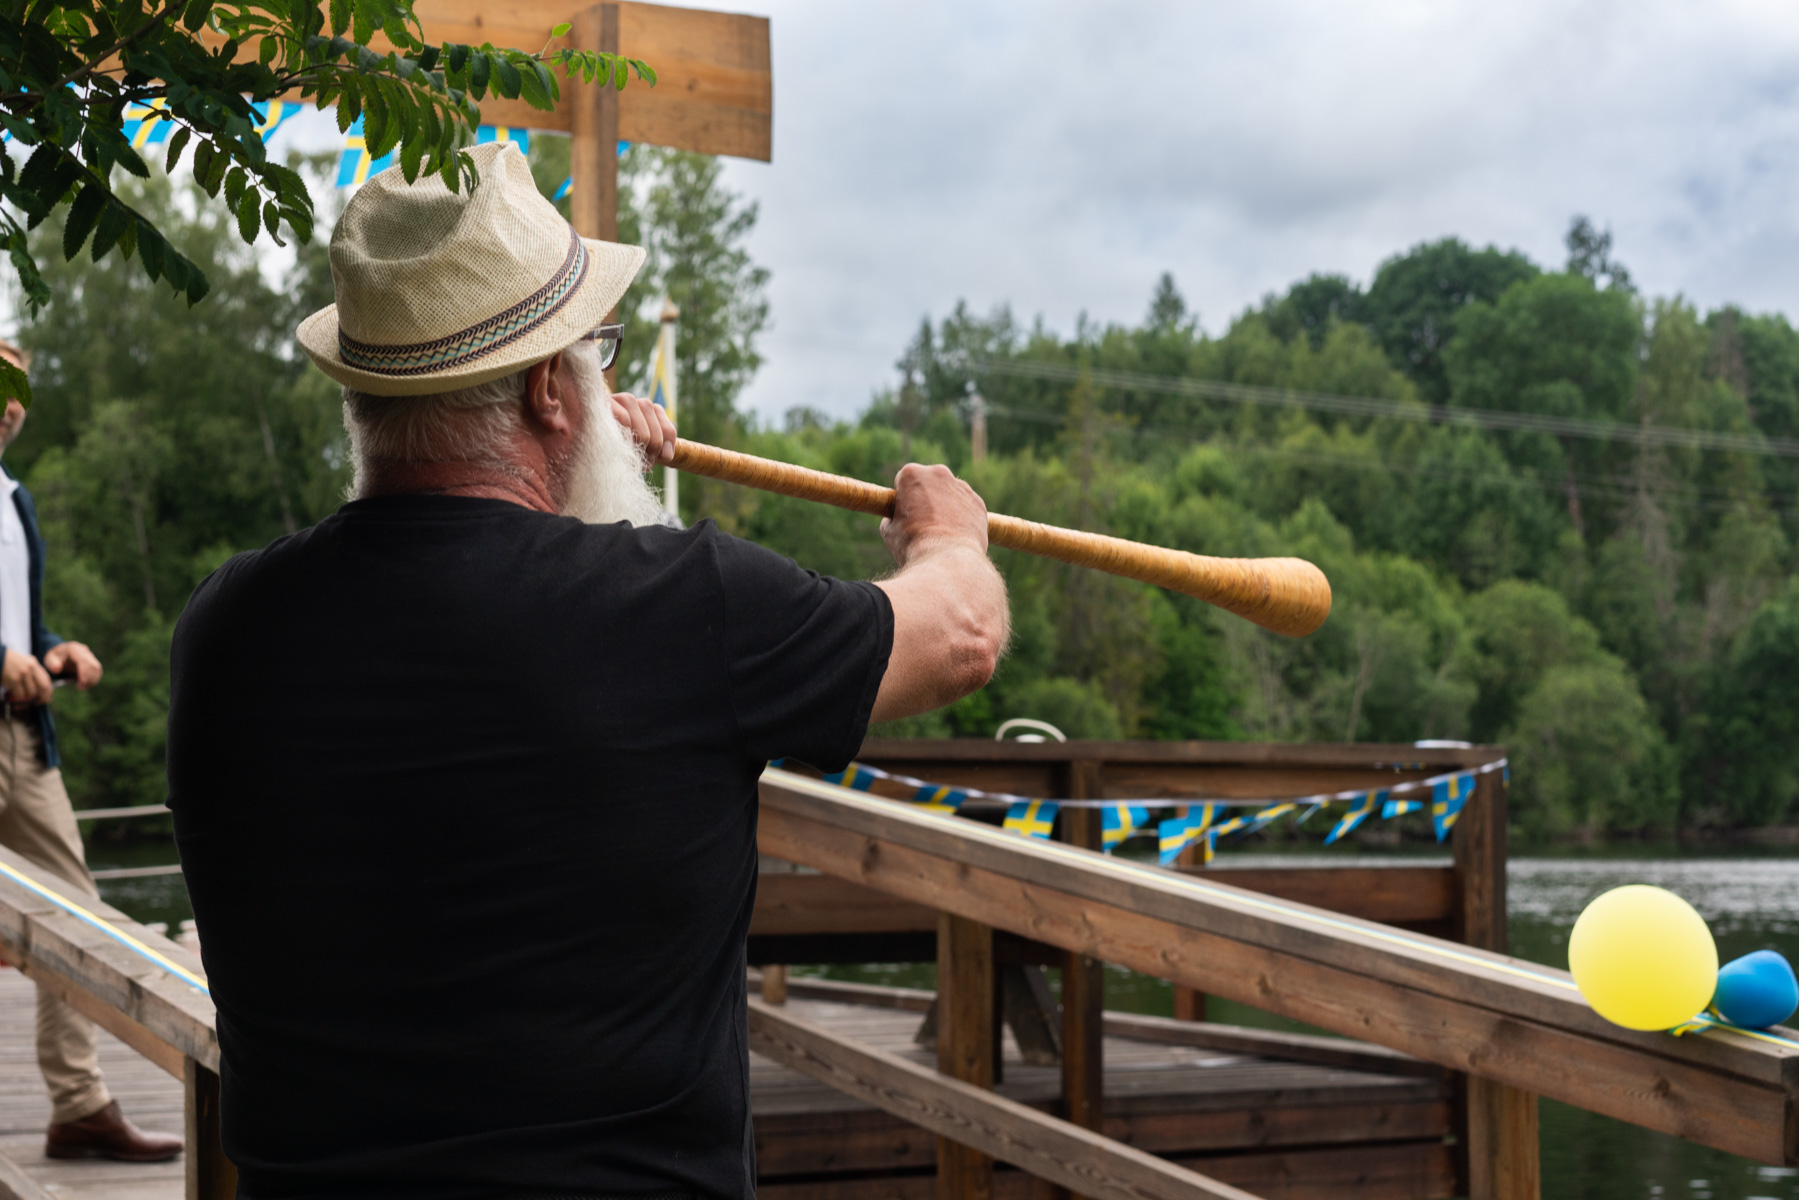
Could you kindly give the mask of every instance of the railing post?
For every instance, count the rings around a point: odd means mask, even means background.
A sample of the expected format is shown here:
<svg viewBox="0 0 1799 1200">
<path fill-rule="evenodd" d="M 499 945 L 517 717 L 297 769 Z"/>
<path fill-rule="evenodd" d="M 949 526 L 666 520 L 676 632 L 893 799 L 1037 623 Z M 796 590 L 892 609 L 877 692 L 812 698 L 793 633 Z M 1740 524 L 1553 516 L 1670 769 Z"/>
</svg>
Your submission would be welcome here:
<svg viewBox="0 0 1799 1200">
<path fill-rule="evenodd" d="M 1103 1131 L 1103 1058 L 1104 962 L 1084 955 L 1069 953 L 1065 958 L 1062 974 L 1062 1093 L 1064 1118 L 1073 1124 L 1096 1131 Z M 1060 815 L 1061 838 L 1072 845 L 1095 850 L 1103 848 L 1103 821 L 1099 808 L 1065 808 Z M 1076 760 L 1069 764 L 1065 795 L 1072 799 L 1097 799 L 1103 796 L 1102 764 L 1092 760 Z M 1068 1197 L 1067 1190 L 1056 1188 L 1051 1195 Z"/>
<path fill-rule="evenodd" d="M 220 1080 L 218 1075 L 192 1058 L 187 1058 L 184 1067 L 184 1089 L 186 1200 L 234 1200 L 237 1194 L 237 1169 L 224 1154 L 220 1132 Z"/>
<path fill-rule="evenodd" d="M 1460 1078 L 1460 1142 L 1458 1157 L 1465 1193 L 1472 1200 L 1540 1200 L 1540 1173 L 1537 1098 L 1534 1094 L 1487 1080 L 1464 1076 Z M 1505 784 L 1499 771 L 1476 776 L 1475 788 L 1456 825 L 1453 838 L 1458 891 L 1457 936 L 1467 945 L 1507 953 L 1507 906 L 1506 875 L 1507 808 Z"/>
<path fill-rule="evenodd" d="M 996 976 L 991 928 L 945 912 L 939 915 L 938 950 L 937 1048 L 939 1072 L 985 1089 L 994 1084 Z M 956 1141 L 941 1136 L 937 1140 L 937 1200 L 991 1200 L 993 1188 L 993 1159 Z"/>
</svg>

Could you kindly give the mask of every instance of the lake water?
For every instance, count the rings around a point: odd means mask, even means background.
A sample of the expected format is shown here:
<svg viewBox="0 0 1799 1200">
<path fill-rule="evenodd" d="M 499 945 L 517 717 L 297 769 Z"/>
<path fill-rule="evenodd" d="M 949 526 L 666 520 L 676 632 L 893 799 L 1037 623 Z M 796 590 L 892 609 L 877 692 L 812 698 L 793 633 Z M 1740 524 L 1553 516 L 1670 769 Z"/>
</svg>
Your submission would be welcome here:
<svg viewBox="0 0 1799 1200">
<path fill-rule="evenodd" d="M 1567 933 L 1584 905 L 1604 890 L 1627 883 L 1651 883 L 1671 889 L 1691 902 L 1711 924 L 1722 962 L 1757 949 L 1776 949 L 1799 964 L 1799 858 L 1777 855 L 1641 857 L 1643 848 L 1560 857 L 1523 857 L 1513 860 L 1509 874 L 1511 950 L 1520 957 L 1565 969 Z M 1544 1197 L 1557 1200 L 1799 1200 L 1799 1170 L 1766 1166 L 1545 1100 L 1541 1108 Z M 138 920 L 176 923 L 192 914 L 179 876 L 103 882 L 103 896 Z M 1164 1015 L 1172 1013 L 1172 989 L 1162 981 L 1115 969 L 1107 982 L 1110 1007 Z M 933 986 L 934 968 L 925 965 L 830 969 L 831 976 L 910 986 Z M 94 847 L 94 865 L 139 865 L 170 860 L 167 845 L 118 850 Z M 1212 999 L 1208 1014 L 1214 1020 L 1279 1028 L 1298 1027 L 1245 1006 Z M 1257 855 L 1258 864 L 1277 865 L 1287 856 Z"/>
</svg>

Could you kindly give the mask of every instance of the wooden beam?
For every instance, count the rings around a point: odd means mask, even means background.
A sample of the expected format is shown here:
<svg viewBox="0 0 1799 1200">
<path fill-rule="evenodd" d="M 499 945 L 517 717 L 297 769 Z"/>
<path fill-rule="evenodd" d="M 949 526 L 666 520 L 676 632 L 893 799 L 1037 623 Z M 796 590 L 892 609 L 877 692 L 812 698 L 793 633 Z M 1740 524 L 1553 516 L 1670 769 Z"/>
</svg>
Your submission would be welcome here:
<svg viewBox="0 0 1799 1200">
<path fill-rule="evenodd" d="M 1458 1113 L 1462 1136 L 1458 1140 L 1458 1169 L 1471 1200 L 1537 1200 L 1540 1195 L 1540 1143 L 1535 1093 L 1465 1074 L 1460 1081 Z M 1453 832 L 1457 880 L 1456 921 L 1461 942 L 1501 953 L 1508 949 L 1507 898 L 1507 796 L 1501 773 L 1479 776 Z"/>
<path fill-rule="evenodd" d="M 751 999 L 748 1014 L 750 1049 L 928 1130 L 1097 1200 L 1255 1200 L 1248 1194 L 957 1079 L 932 1072 L 898 1056 L 855 1043 L 787 1013 Z"/>
<path fill-rule="evenodd" d="M 1231 1025 L 1113 1012 L 1105 1015 L 1105 1033 L 1110 1036 L 1213 1049 L 1240 1054 L 1395 1075 L 1441 1078 L 1447 1073 L 1439 1066 L 1387 1048 L 1341 1038 L 1279 1032 Z"/>
<path fill-rule="evenodd" d="M 907 932 L 936 932 L 938 914 L 927 906 L 908 903 L 874 890 L 829 875 L 764 873 L 760 878 L 749 930 L 749 936 L 842 933 Z"/>
<path fill-rule="evenodd" d="M 1431 864 L 1396 863 L 1382 866 L 1342 866 L 1328 865 L 1268 868 L 1251 865 L 1180 868 L 1184 873 L 1384 924 L 1422 924 L 1452 921 L 1464 906 L 1458 901 L 1458 888 L 1467 876 L 1456 868 Z M 1504 950 L 1504 946 L 1480 942 L 1483 948 Z"/>
<path fill-rule="evenodd" d="M 572 136 L 570 209 L 571 223 L 582 237 L 611 242 L 617 241 L 618 174 L 616 149 L 619 127 L 619 93 L 607 83 L 584 84 L 571 81 L 564 85 Z M 576 45 L 616 52 L 619 42 L 619 4 L 601 3 L 582 9 L 575 15 L 573 32 Z"/>
<path fill-rule="evenodd" d="M 1097 1131 L 1104 1125 L 1104 962 L 1091 954 L 1069 949 L 1062 966 L 1062 1116 L 1076 1126 Z M 1058 835 L 1065 844 L 1090 851 L 1100 850 L 1104 842 L 1101 810 L 1093 808 L 1066 808 L 1059 814 Z M 1098 798 L 1104 794 L 1105 782 L 1101 761 L 1083 758 L 1067 764 L 1062 793 L 1072 799 Z M 1078 1195 L 1062 1189 L 1051 1189 L 1051 1200 L 1060 1200 Z"/>
<path fill-rule="evenodd" d="M 617 0 L 617 40 L 611 45 L 620 53 L 649 62 L 660 78 L 654 87 L 633 78 L 617 99 L 615 138 L 702 153 L 772 160 L 772 75 L 768 18 Z M 578 23 L 586 7 L 578 0 L 420 0 L 415 6 L 427 43 L 453 42 L 488 43 L 533 51 L 547 44 L 550 29 L 562 22 Z M 562 95 L 552 112 L 537 109 L 522 100 L 507 101 L 491 96 L 480 104 L 482 122 L 537 130 L 574 131 L 582 86 L 569 84 L 557 73 Z M 574 31 L 566 44 L 593 50 L 609 48 L 583 32 Z M 390 47 L 378 32 L 370 44 L 381 53 Z M 247 43 L 239 57 L 253 58 L 256 46 Z"/>
<path fill-rule="evenodd" d="M 215 1072 L 190 1059 L 184 1076 L 184 1111 L 186 1130 L 186 1200 L 234 1200 L 237 1195 L 237 1170 L 224 1153 L 220 1132 L 220 1080 Z"/>
<path fill-rule="evenodd" d="M 1721 1031 L 1683 1038 L 1624 1030 L 1593 1014 L 1564 972 L 1238 889 L 1015 835 L 969 821 L 940 817 L 771 770 L 762 777 L 761 850 L 920 903 L 931 903 L 988 925 L 1217 994 L 1501 1083 L 1772 1164 L 1796 1162 L 1787 1116 L 1799 1094 L 1799 1050 Z"/>
<path fill-rule="evenodd" d="M 996 983 L 990 928 L 946 912 L 941 918 L 938 939 L 939 1002 L 935 1029 L 939 1073 L 978 1089 L 991 1089 L 995 1081 L 996 1040 L 994 1026 Z M 939 1136 L 937 1154 L 937 1200 L 992 1200 L 993 1161 L 979 1147 L 950 1136 Z"/>
<path fill-rule="evenodd" d="M 219 1056 L 211 997 L 8 877 L 0 875 L 0 955 L 61 995 L 73 990 L 85 993 L 98 1007 L 118 1013 L 144 1034 L 140 1036 L 124 1024 L 107 1027 L 113 1032 L 160 1040 L 176 1052 L 216 1071 Z M 167 938 L 150 931 L 103 902 L 80 894 L 62 881 L 29 864 L 13 852 L 0 847 L 0 862 L 58 893 L 198 976 L 203 969 L 197 957 Z"/>
<path fill-rule="evenodd" d="M 36 1182 L 10 1156 L 0 1155 L 0 1200 L 56 1200 L 52 1193 Z"/>
</svg>

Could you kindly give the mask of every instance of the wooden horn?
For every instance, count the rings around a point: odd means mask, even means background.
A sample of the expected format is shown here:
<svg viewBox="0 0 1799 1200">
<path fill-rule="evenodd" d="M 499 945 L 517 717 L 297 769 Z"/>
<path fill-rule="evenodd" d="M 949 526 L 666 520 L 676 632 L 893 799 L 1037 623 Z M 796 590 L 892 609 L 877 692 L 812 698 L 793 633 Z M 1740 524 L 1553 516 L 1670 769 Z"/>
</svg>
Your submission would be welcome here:
<svg viewBox="0 0 1799 1200">
<path fill-rule="evenodd" d="M 1312 563 L 1296 558 L 1237 559 L 1203 556 L 1092 533 L 1069 530 L 997 514 L 989 514 L 989 543 L 1165 587 L 1220 607 L 1274 632 L 1296 637 L 1311 633 L 1324 622 L 1331 608 L 1331 589 L 1323 573 Z M 892 515 L 895 493 L 890 488 L 680 439 L 669 467 L 681 471 L 879 516 Z"/>
</svg>

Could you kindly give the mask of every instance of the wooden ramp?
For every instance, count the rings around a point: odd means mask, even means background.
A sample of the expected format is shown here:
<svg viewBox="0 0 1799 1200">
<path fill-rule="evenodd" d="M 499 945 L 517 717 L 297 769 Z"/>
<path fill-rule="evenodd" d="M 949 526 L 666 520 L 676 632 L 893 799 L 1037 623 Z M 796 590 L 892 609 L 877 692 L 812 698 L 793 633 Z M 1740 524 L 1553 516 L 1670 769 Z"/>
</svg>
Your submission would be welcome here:
<svg viewBox="0 0 1799 1200">
<path fill-rule="evenodd" d="M 1387 1074 L 1323 1064 L 1275 1059 L 1110 1035 L 1105 1040 L 1105 1135 L 1273 1200 L 1354 1196 L 1371 1200 L 1421 1200 L 1454 1195 L 1454 1163 L 1443 1137 L 1451 1124 L 1448 1074 Z M 753 1055 L 751 1077 L 761 1200 L 928 1200 L 935 1195 L 936 1140 L 929 1133 L 804 1075 Z M 794 1015 L 862 1044 L 935 1068 L 935 1051 L 914 1044 L 920 1012 L 791 997 L 785 1006 Z M 1001 1095 L 1050 1112 L 1062 1094 L 1058 1067 L 1025 1065 L 1009 1032 L 1004 1038 Z M 1032 1197 L 1034 1180 L 1019 1172 L 1001 1171 L 995 1179 L 996 1197 Z"/>
</svg>

